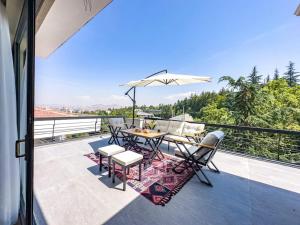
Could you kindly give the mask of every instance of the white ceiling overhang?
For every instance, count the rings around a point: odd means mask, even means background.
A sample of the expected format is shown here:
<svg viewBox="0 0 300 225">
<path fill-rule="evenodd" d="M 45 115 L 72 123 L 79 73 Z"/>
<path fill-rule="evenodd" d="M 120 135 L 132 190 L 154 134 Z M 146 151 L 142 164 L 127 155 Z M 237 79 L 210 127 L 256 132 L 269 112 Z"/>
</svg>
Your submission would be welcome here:
<svg viewBox="0 0 300 225">
<path fill-rule="evenodd" d="M 113 0 L 45 0 L 39 11 L 37 16 L 36 29 L 36 56 L 45 58 L 47 57 L 63 44 L 78 31 L 99 12 L 109 4 Z"/>
<path fill-rule="evenodd" d="M 296 16 L 300 16 L 300 4 L 299 4 L 296 10 L 295 14 Z"/>
</svg>

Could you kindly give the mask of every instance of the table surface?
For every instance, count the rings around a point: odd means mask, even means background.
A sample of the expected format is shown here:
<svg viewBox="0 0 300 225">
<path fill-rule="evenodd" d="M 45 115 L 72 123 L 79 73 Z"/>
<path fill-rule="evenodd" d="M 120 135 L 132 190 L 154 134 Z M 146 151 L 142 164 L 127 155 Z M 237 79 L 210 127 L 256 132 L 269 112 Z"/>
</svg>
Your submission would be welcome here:
<svg viewBox="0 0 300 225">
<path fill-rule="evenodd" d="M 146 130 L 143 130 L 147 132 L 142 132 L 144 131 L 140 129 L 140 132 L 137 132 L 135 127 L 131 129 L 122 130 L 120 131 L 128 134 L 137 136 L 142 137 L 148 139 L 158 138 L 162 136 L 164 136 L 168 134 L 167 132 L 158 132 L 154 130 L 144 129 Z"/>
</svg>

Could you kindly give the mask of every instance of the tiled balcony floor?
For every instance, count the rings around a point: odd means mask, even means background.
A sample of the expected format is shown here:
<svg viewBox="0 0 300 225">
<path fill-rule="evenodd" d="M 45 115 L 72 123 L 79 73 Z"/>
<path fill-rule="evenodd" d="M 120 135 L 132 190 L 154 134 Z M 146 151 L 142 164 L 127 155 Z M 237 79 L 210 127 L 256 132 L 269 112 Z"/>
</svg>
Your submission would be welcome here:
<svg viewBox="0 0 300 225">
<path fill-rule="evenodd" d="M 119 182 L 117 186 L 113 186 L 106 172 L 100 175 L 96 164 L 82 155 L 96 151 L 98 147 L 107 145 L 107 138 L 95 137 L 91 138 L 58 144 L 54 144 L 35 148 L 35 213 L 40 224 L 61 225 L 107 224 L 116 225 L 178 225 L 202 224 L 225 225 L 260 225 L 300 225 L 300 169 L 298 169 L 221 152 L 217 152 L 214 161 L 221 170 L 221 174 L 207 173 L 214 185 L 212 188 L 200 183 L 195 176 L 183 188 L 166 206 L 156 206 L 129 187 L 126 192 L 119 190 L 123 185 Z"/>
</svg>

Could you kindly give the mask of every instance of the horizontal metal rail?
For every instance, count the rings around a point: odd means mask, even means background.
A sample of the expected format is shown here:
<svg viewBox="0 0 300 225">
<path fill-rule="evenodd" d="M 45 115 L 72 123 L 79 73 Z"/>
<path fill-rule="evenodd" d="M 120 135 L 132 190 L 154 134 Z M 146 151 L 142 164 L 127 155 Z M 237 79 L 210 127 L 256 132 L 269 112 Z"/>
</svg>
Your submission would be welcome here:
<svg viewBox="0 0 300 225">
<path fill-rule="evenodd" d="M 120 116 L 116 115 L 117 116 L 82 116 L 66 117 L 43 117 L 35 118 L 35 121 L 39 121 L 56 120 L 66 120 L 83 119 L 97 119 L 97 118 L 101 119 L 118 118 L 125 118 L 124 116 Z"/>
<path fill-rule="evenodd" d="M 300 135 L 300 131 L 289 130 L 277 129 L 267 128 L 255 127 L 243 126 L 235 125 L 217 124 L 203 122 L 197 121 L 188 121 L 189 123 L 204 124 L 207 126 L 219 127 L 220 128 L 227 128 L 239 130 L 245 130 L 263 132 L 278 133 L 285 134 L 289 134 Z M 144 119 L 153 120 L 163 120 L 174 121 L 183 122 L 180 120 L 166 119 L 154 118 L 146 118 Z"/>
<path fill-rule="evenodd" d="M 240 126 L 221 124 L 203 123 L 195 121 L 197 122 L 190 122 L 188 123 L 205 124 L 205 129 L 207 132 L 215 130 L 221 130 L 226 134 L 221 149 L 226 151 L 245 154 L 250 156 L 262 158 L 270 160 L 274 160 L 300 166 L 300 132 L 298 131 L 277 129 L 254 127 Z M 36 134 L 42 135 L 51 133 L 53 140 L 56 133 L 67 133 L 67 132 L 79 134 L 80 132 L 87 133 L 86 130 L 92 130 L 94 134 L 109 132 L 108 125 L 108 118 L 126 118 L 123 116 L 81 116 L 79 117 L 58 117 L 36 118 L 35 121 L 49 121 L 51 122 L 40 125 L 36 124 L 35 129 Z M 94 131 L 92 122 L 80 121 L 80 119 L 96 119 Z M 64 122 L 64 120 L 78 120 L 78 123 L 72 123 Z M 98 130 L 97 123 L 97 119 L 101 119 L 100 130 Z M 149 120 L 163 120 L 165 119 L 151 118 L 145 118 Z M 172 121 L 183 122 L 178 120 L 167 120 Z"/>
<path fill-rule="evenodd" d="M 256 157 L 283 162 L 295 165 L 300 166 L 300 132 L 298 131 L 277 129 L 254 127 L 240 126 L 230 125 L 194 122 L 188 122 L 190 123 L 201 124 L 205 124 L 205 128 L 206 132 L 217 130 L 222 130 L 226 135 L 221 146 L 221 150 L 245 154 Z M 165 119 L 150 118 L 146 118 L 149 120 L 163 120 Z M 178 120 L 167 120 L 172 121 L 183 122 Z"/>
<path fill-rule="evenodd" d="M 62 136 L 66 137 L 73 136 L 79 136 L 86 133 L 90 135 L 95 134 L 102 132 L 108 132 L 108 119 L 113 118 L 121 118 L 125 119 L 125 116 L 80 116 L 76 117 L 51 117 L 35 118 L 35 123 L 34 127 L 35 135 L 35 139 L 42 140 L 45 142 L 49 139 L 54 142 L 56 136 Z"/>
</svg>

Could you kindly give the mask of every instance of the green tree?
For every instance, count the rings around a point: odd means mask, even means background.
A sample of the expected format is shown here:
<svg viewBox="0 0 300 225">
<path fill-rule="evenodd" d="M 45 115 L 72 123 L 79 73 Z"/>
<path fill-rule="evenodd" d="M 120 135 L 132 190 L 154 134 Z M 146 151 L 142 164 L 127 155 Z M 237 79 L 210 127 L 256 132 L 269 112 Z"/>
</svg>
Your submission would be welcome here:
<svg viewBox="0 0 300 225">
<path fill-rule="evenodd" d="M 273 80 L 278 80 L 279 78 L 279 72 L 277 68 L 276 68 L 274 72 Z"/>
<path fill-rule="evenodd" d="M 270 75 L 268 74 L 265 80 L 265 82 L 266 84 L 270 82 Z"/>
<path fill-rule="evenodd" d="M 290 61 L 288 66 L 287 67 L 287 72 L 283 75 L 285 75 L 284 78 L 285 79 L 287 80 L 288 84 L 290 87 L 295 86 L 298 82 L 299 81 L 298 77 L 300 76 L 298 71 L 297 73 L 295 69 L 295 64 L 291 61 Z"/>
<path fill-rule="evenodd" d="M 257 91 L 257 88 L 255 84 L 250 83 L 246 81 L 244 77 L 240 77 L 236 80 L 233 78 L 229 76 L 224 76 L 219 79 L 219 82 L 225 81 L 228 82 L 228 85 L 231 89 L 234 95 L 233 96 L 234 101 L 233 102 L 233 111 L 235 115 L 234 116 L 236 120 L 236 123 L 242 125 L 249 125 L 248 119 L 250 115 L 254 115 L 255 114 L 254 109 L 254 103 Z"/>
<path fill-rule="evenodd" d="M 258 72 L 256 66 L 254 66 L 251 73 L 248 77 L 248 81 L 253 84 L 258 84 L 262 81 L 261 80 L 262 75 L 258 75 Z"/>
</svg>

